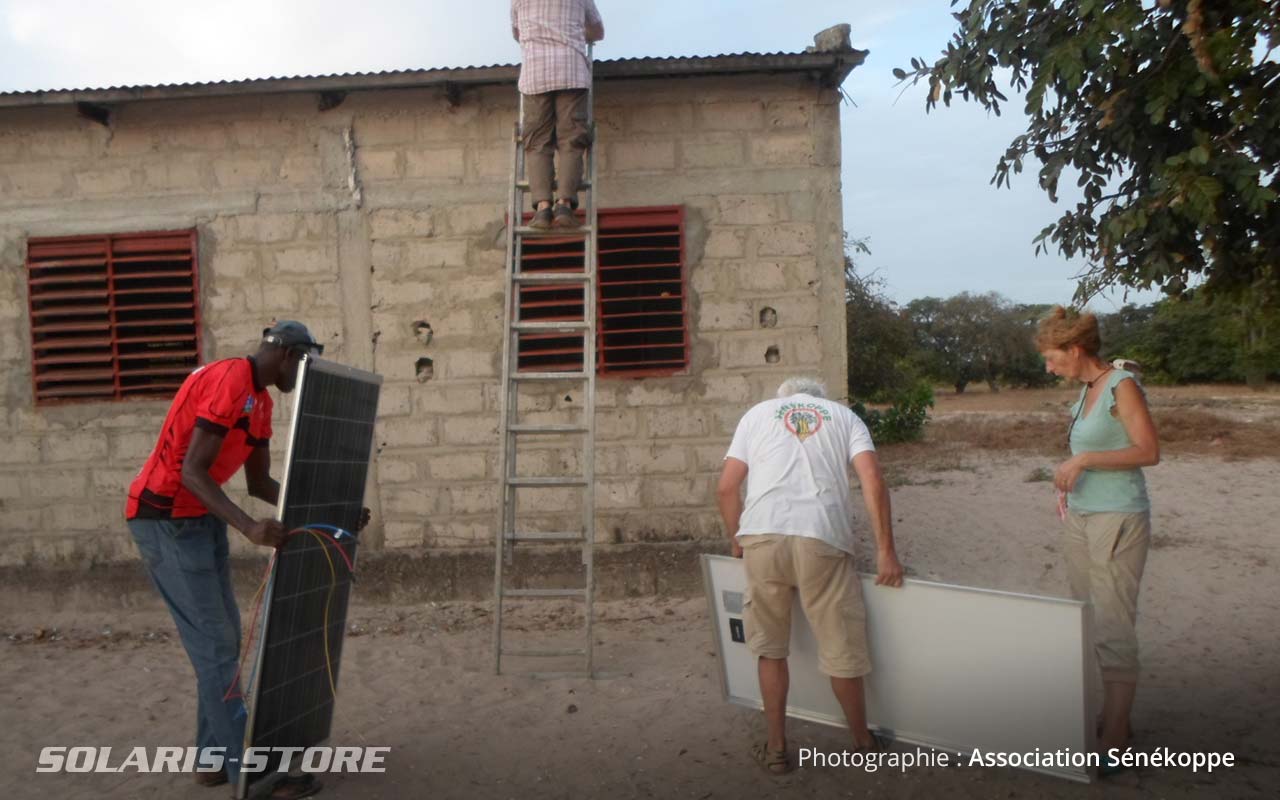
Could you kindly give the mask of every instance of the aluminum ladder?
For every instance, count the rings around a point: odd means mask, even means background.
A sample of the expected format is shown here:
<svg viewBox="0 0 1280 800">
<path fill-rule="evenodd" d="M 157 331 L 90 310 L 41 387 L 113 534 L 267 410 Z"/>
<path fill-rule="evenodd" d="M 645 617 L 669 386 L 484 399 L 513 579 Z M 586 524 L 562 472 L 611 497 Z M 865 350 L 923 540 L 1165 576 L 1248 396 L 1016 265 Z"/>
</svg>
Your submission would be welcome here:
<svg viewBox="0 0 1280 800">
<path fill-rule="evenodd" d="M 529 185 L 525 175 L 523 123 L 523 96 L 514 130 L 507 214 L 507 254 L 500 415 L 500 454 L 499 458 L 500 508 L 495 547 L 493 656 L 495 673 L 501 674 L 506 656 L 529 658 L 581 658 L 578 670 L 535 673 L 544 676 L 593 676 L 593 545 L 595 536 L 594 473 L 598 229 L 595 190 L 597 186 L 593 87 L 587 88 L 588 127 L 592 141 L 586 151 L 582 187 L 584 222 L 581 228 L 540 230 L 527 227 L 523 217 Z M 581 646 L 570 648 L 513 648 L 504 639 L 504 601 L 514 598 L 580 599 L 584 621 Z M 513 588 L 504 582 L 504 569 L 512 567 L 514 550 L 520 543 L 579 544 L 586 585 L 575 587 Z M 571 487 L 582 491 L 581 530 L 523 532 L 517 529 L 517 494 L 548 487 Z M 524 424 L 519 421 L 518 389 L 522 384 L 572 382 L 582 388 L 581 418 L 573 424 Z M 517 442 L 526 437 L 581 439 L 580 474 L 549 477 L 517 477 Z M 582 366 L 577 371 L 518 369 L 521 336 L 553 333 L 582 336 Z M 579 320 L 529 321 L 521 319 L 520 288 L 533 286 L 582 287 L 584 316 Z M 526 240 L 583 240 L 582 271 L 523 271 L 523 248 Z M 594 64 L 589 48 L 588 62 Z"/>
</svg>

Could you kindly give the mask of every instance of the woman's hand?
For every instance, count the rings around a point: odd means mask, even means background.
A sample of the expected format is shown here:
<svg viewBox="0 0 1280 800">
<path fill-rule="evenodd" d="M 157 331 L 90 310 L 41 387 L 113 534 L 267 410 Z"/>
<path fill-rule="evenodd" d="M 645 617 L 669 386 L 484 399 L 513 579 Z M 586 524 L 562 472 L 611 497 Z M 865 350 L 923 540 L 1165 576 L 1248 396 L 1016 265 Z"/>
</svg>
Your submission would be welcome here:
<svg viewBox="0 0 1280 800">
<path fill-rule="evenodd" d="M 1080 476 L 1086 470 L 1085 459 L 1085 454 L 1081 454 L 1072 457 L 1058 467 L 1054 476 L 1054 485 L 1061 492 L 1071 492 Z"/>
</svg>

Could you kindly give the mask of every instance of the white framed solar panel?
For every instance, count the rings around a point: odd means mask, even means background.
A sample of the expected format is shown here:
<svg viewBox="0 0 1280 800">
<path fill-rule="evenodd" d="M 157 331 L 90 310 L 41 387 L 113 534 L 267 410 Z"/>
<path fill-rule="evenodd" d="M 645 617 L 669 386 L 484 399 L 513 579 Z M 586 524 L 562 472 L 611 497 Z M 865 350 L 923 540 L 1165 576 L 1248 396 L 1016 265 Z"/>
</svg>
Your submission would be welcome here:
<svg viewBox="0 0 1280 800">
<path fill-rule="evenodd" d="M 1084 756 L 1095 751 L 1092 705 L 1093 657 L 1087 604 L 1072 600 L 1011 593 L 908 579 L 900 589 L 876 586 L 872 575 L 862 575 L 872 673 L 865 680 L 869 727 L 888 734 L 896 741 L 954 752 L 969 760 L 975 750 L 985 754 L 1069 753 Z M 756 660 L 745 644 L 743 609 L 747 580 L 741 559 L 703 554 L 702 564 L 724 697 L 730 703 L 761 710 Z M 826 677 L 818 671 L 817 643 L 797 600 L 793 608 L 789 663 L 788 716 L 843 728 L 847 724 Z M 1094 777 L 1089 765 L 1055 762 L 1027 768 L 1085 783 Z"/>
</svg>

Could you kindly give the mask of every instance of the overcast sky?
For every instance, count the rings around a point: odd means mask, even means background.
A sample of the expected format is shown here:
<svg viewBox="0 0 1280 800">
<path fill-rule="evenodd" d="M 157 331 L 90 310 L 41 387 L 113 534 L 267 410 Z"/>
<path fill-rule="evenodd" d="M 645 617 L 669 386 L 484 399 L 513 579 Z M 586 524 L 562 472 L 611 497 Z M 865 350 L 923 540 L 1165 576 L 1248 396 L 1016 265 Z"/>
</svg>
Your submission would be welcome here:
<svg viewBox="0 0 1280 800">
<path fill-rule="evenodd" d="M 1035 166 L 1015 178 L 1012 191 L 988 185 L 996 160 L 1010 140 L 1025 128 L 1017 102 L 1000 118 L 965 104 L 924 114 L 923 85 L 901 96 L 890 71 L 916 56 L 934 58 L 955 27 L 946 0 L 799 0 L 783 3 L 754 0 L 596 0 L 606 24 L 606 40 L 596 49 L 599 58 L 803 50 L 818 30 L 843 21 L 852 24 L 852 44 L 871 53 L 843 85 L 853 101 L 842 110 L 844 218 L 850 236 L 869 237 L 873 255 L 861 259 L 864 269 L 878 272 L 895 300 L 994 290 L 1018 302 L 1067 302 L 1082 264 L 1053 255 L 1035 257 L 1031 241 L 1041 228 L 1062 214 L 1035 184 Z M 465 4 L 440 0 L 97 0 L 0 0 L 0 91 L 161 83 L 518 62 L 520 52 L 508 33 L 508 0 L 472 0 Z M 1099 311 L 1117 307 L 1119 296 L 1094 302 Z M 1145 292 L 1129 298 L 1145 303 L 1156 296 Z"/>
</svg>

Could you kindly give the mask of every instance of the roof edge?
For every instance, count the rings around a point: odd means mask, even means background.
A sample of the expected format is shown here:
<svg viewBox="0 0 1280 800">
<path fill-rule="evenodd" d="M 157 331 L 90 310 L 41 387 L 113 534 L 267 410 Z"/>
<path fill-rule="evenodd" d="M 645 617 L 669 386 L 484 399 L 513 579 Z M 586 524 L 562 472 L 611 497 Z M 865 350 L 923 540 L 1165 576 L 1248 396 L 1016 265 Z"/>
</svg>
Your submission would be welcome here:
<svg viewBox="0 0 1280 800">
<path fill-rule="evenodd" d="M 487 66 L 254 79 L 200 83 L 82 89 L 40 90 L 0 93 L 0 108 L 13 108 L 86 104 L 103 105 L 134 102 L 288 93 L 336 93 L 445 86 L 515 84 L 519 73 L 519 65 Z M 766 73 L 812 72 L 825 88 L 838 88 L 851 71 L 864 61 L 869 51 L 852 49 L 827 52 L 758 54 L 751 53 L 709 56 L 633 58 L 596 61 L 596 75 L 598 80 L 612 80 Z"/>
</svg>

